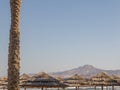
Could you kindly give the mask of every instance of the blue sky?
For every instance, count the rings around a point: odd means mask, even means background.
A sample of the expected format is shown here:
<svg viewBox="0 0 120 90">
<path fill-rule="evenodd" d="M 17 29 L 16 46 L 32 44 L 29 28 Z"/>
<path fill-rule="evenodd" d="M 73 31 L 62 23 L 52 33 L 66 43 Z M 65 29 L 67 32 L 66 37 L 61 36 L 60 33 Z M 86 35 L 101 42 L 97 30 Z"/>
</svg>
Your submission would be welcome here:
<svg viewBox="0 0 120 90">
<path fill-rule="evenodd" d="M 86 64 L 90 64 L 99 68 L 106 69 L 120 69 L 120 13 L 120 0 L 34 0 L 22 0 L 20 29 L 21 31 L 21 73 L 35 73 L 43 71 L 48 72 L 61 71 L 70 69 L 78 67 Z M 10 19 L 9 0 L 1 0 L 0 7 L 1 14 L 0 17 L 1 22 L 0 23 L 0 55 L 0 75 L 7 75 L 7 66 L 9 35 L 10 23 Z"/>
</svg>

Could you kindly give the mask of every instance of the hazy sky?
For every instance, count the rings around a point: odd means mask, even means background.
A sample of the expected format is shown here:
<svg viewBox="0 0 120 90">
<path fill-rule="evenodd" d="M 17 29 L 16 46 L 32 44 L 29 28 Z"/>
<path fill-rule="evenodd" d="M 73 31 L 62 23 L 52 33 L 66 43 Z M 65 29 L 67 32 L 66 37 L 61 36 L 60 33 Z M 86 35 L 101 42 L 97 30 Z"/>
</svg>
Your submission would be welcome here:
<svg viewBox="0 0 120 90">
<path fill-rule="evenodd" d="M 120 69 L 120 0 L 22 0 L 21 15 L 21 24 L 20 28 L 21 32 L 21 73 L 25 72 L 26 73 L 35 73 L 43 71 L 48 72 L 68 70 L 69 69 L 78 67 L 86 64 L 90 64 L 96 67 L 104 69 Z M 0 75 L 6 75 L 7 73 L 8 48 L 9 39 L 10 19 L 10 13 L 9 0 L 1 0 L 0 5 L 0 61 Z"/>
</svg>

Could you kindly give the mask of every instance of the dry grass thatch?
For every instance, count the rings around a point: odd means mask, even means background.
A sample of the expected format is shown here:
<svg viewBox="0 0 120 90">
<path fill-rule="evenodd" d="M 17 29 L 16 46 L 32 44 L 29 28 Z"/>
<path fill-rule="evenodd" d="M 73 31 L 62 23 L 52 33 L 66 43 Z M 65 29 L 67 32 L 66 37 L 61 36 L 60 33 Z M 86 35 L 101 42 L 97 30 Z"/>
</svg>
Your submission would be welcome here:
<svg viewBox="0 0 120 90">
<path fill-rule="evenodd" d="M 120 77 L 116 76 L 117 75 L 112 75 L 111 78 L 116 80 L 120 80 Z"/>
<path fill-rule="evenodd" d="M 56 81 L 58 79 L 53 78 L 53 77 L 48 75 L 48 74 L 44 72 L 39 72 L 41 73 L 36 74 L 32 77 L 27 80 L 30 81 L 42 81 L 40 80 L 47 81 Z"/>
<path fill-rule="evenodd" d="M 8 78 L 4 76 L 5 77 L 1 77 L 0 80 L 0 87 L 2 88 L 6 88 L 8 84 Z"/>
<path fill-rule="evenodd" d="M 118 83 L 119 86 L 120 84 L 120 77 L 116 76 L 117 75 L 112 75 L 111 77 L 112 79 L 117 81 Z"/>
<path fill-rule="evenodd" d="M 23 73 L 20 77 L 20 85 L 21 85 L 30 78 L 30 76 L 24 73 L 24 75 Z"/>
<path fill-rule="evenodd" d="M 71 77 L 67 78 L 66 78 L 64 83 L 72 87 L 77 87 L 82 86 L 86 84 L 85 81 L 86 80 L 79 75 L 76 74 Z"/>
<path fill-rule="evenodd" d="M 27 80 L 29 81 L 27 81 L 21 86 L 26 87 L 33 87 L 40 88 L 44 87 L 48 88 L 49 86 L 49 88 L 54 87 L 64 87 L 62 88 L 66 87 L 66 85 L 62 83 L 58 80 L 54 78 L 51 76 L 50 76 L 44 72 L 40 73 L 39 73 L 35 75 L 29 79 Z"/>
<path fill-rule="evenodd" d="M 110 76 L 103 72 L 102 72 L 98 74 L 97 75 L 92 77 L 91 80 L 91 85 L 101 86 L 101 85 L 105 86 L 109 86 L 118 85 L 117 81 L 111 78 Z"/>
<path fill-rule="evenodd" d="M 24 75 L 23 73 L 20 77 L 20 80 L 26 80 L 30 78 L 30 76 L 29 75 L 24 73 Z"/>
</svg>

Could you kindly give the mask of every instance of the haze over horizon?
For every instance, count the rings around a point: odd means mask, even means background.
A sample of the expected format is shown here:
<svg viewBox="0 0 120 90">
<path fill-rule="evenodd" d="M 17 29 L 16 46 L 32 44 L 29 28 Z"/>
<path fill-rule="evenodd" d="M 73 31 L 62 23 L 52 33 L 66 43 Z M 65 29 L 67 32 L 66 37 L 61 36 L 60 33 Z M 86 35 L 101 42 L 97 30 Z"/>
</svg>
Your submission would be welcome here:
<svg viewBox="0 0 120 90">
<path fill-rule="evenodd" d="M 21 73 L 32 73 L 30 72 L 36 73 L 42 71 L 49 72 L 53 72 L 67 70 L 72 68 L 76 68 L 87 64 L 92 65 L 98 68 L 109 70 L 113 70 L 120 69 L 120 13 L 120 0 L 64 0 L 39 0 L 35 1 L 26 0 L 22 1 L 21 14 L 21 24 L 20 28 L 21 36 Z M 0 7 L 0 11 L 2 12 L 0 16 L 1 21 L 0 24 L 0 55 L 0 75 L 7 75 L 7 71 L 8 49 L 9 38 L 10 22 L 10 13 L 9 0 L 1 0 Z"/>
</svg>

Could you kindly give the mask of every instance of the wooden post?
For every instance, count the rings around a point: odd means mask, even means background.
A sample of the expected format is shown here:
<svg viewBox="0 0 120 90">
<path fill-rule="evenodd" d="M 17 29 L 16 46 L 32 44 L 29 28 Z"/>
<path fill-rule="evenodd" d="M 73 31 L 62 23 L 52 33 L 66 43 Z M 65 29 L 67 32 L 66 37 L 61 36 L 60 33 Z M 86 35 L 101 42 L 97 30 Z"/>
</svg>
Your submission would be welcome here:
<svg viewBox="0 0 120 90">
<path fill-rule="evenodd" d="M 103 90 L 103 84 L 101 87 L 101 90 Z"/>
<path fill-rule="evenodd" d="M 43 90 L 43 87 L 40 89 Z"/>
<path fill-rule="evenodd" d="M 77 86 L 76 89 L 77 90 Z"/>
<path fill-rule="evenodd" d="M 106 90 L 108 90 L 108 86 L 106 86 Z"/>
<path fill-rule="evenodd" d="M 112 86 L 112 90 L 114 90 L 114 86 Z"/>
<path fill-rule="evenodd" d="M 5 90 L 5 87 L 3 87 L 3 90 Z"/>
<path fill-rule="evenodd" d="M 94 87 L 95 89 L 96 90 L 96 86 Z"/>
<path fill-rule="evenodd" d="M 23 89 L 26 90 L 26 88 Z"/>
</svg>

